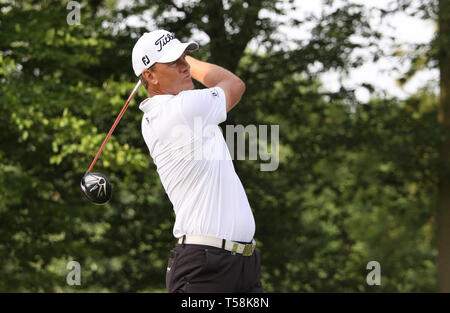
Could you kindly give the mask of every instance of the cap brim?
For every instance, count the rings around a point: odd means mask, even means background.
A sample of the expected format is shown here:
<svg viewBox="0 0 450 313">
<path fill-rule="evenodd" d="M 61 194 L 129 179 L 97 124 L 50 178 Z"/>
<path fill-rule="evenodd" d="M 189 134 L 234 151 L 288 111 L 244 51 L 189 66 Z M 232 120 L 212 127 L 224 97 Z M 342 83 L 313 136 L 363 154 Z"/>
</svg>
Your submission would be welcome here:
<svg viewBox="0 0 450 313">
<path fill-rule="evenodd" d="M 193 51 L 198 49 L 199 45 L 195 42 L 190 42 L 188 43 L 182 43 L 174 47 L 158 60 L 155 62 L 160 63 L 169 63 L 175 61 L 186 51 Z"/>
</svg>

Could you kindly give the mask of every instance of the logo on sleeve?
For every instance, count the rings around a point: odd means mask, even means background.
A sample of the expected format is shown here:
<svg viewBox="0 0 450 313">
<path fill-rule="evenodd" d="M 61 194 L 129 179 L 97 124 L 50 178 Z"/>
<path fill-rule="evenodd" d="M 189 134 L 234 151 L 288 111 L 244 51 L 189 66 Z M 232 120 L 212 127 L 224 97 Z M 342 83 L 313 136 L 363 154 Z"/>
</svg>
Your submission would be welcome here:
<svg viewBox="0 0 450 313">
<path fill-rule="evenodd" d="M 212 90 L 211 92 L 214 97 L 218 97 L 219 96 L 216 90 Z"/>
</svg>

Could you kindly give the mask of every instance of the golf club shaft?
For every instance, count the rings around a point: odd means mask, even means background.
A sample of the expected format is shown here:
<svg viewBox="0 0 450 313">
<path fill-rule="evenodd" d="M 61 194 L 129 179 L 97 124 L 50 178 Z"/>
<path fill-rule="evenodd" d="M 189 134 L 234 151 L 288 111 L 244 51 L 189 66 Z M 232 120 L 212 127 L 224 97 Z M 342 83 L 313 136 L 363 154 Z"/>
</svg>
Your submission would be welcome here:
<svg viewBox="0 0 450 313">
<path fill-rule="evenodd" d="M 116 127 L 127 108 L 129 104 L 134 97 L 137 91 L 141 84 L 141 81 L 139 80 L 129 97 L 121 111 L 117 117 L 114 123 L 106 137 L 103 142 L 100 148 L 90 166 L 88 170 L 89 173 L 92 169 L 97 160 L 101 153 L 106 143 Z"/>
</svg>

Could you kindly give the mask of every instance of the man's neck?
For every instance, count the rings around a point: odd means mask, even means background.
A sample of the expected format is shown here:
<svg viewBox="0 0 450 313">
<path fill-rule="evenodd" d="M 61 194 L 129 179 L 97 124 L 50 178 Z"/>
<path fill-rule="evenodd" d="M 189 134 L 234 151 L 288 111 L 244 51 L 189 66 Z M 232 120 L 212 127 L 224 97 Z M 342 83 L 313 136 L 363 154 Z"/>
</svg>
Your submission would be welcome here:
<svg viewBox="0 0 450 313">
<path fill-rule="evenodd" d="M 165 93 L 159 90 L 149 90 L 149 97 L 151 98 L 155 96 L 162 95 L 167 95 L 167 93 Z"/>
</svg>

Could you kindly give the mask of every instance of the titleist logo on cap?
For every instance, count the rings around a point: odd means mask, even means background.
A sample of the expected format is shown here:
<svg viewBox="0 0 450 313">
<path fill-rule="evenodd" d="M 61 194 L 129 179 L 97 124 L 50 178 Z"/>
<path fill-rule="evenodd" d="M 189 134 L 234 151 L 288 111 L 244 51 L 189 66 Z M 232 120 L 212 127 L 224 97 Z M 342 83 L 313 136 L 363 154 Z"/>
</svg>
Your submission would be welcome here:
<svg viewBox="0 0 450 313">
<path fill-rule="evenodd" d="M 158 46 L 159 44 L 159 50 L 156 51 L 160 52 L 165 45 L 172 40 L 175 39 L 175 35 L 173 33 L 171 34 L 167 34 L 162 36 L 157 40 L 155 41 L 155 45 Z"/>
</svg>

